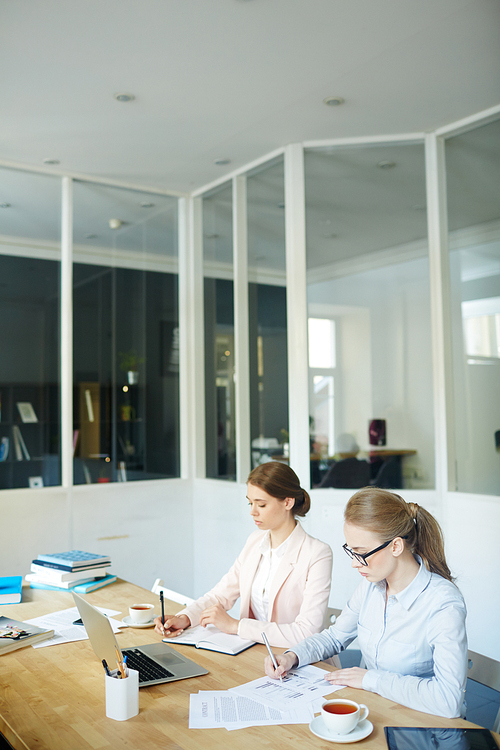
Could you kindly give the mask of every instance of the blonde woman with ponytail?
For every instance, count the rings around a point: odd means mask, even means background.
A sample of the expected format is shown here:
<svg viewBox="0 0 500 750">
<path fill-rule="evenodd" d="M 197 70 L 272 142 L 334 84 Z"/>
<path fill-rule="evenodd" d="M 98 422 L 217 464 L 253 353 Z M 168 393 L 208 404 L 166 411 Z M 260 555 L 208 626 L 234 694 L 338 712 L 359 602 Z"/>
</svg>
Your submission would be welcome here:
<svg viewBox="0 0 500 750">
<path fill-rule="evenodd" d="M 229 571 L 213 589 L 176 615 L 167 617 L 164 624 L 156 617 L 156 631 L 164 636 L 175 637 L 191 626 L 212 624 L 225 633 L 234 633 L 245 639 L 263 642 L 261 632 L 265 633 L 271 645 L 277 647 L 288 647 L 321 630 L 326 612 L 331 585 L 332 551 L 328 545 L 308 535 L 296 519 L 306 515 L 310 507 L 310 496 L 300 486 L 299 478 L 288 465 L 277 462 L 269 462 L 256 467 L 250 474 L 247 481 L 247 496 L 251 516 L 257 528 L 250 536 L 237 559 Z M 236 619 L 227 613 L 241 596 L 240 618 Z"/>
<path fill-rule="evenodd" d="M 359 491 L 349 500 L 344 513 L 345 550 L 363 579 L 335 624 L 318 635 L 312 636 L 277 658 L 279 666 L 276 671 L 266 659 L 266 673 L 275 679 L 296 665 L 300 666 L 325 659 L 341 652 L 357 637 L 365 666 L 338 670 L 325 676 L 334 685 L 344 685 L 374 692 L 416 710 L 451 718 L 463 716 L 467 666 L 466 609 L 462 595 L 453 582 L 445 557 L 442 533 L 439 524 L 429 512 L 415 503 L 407 503 L 398 494 L 368 486 Z"/>
</svg>

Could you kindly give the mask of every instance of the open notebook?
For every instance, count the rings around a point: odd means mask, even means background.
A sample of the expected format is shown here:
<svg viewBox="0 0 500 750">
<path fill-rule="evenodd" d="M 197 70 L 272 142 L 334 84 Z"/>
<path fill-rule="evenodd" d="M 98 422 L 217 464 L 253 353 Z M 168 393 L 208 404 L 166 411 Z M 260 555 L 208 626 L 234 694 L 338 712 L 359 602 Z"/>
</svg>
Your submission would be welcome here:
<svg viewBox="0 0 500 750">
<path fill-rule="evenodd" d="M 187 629 L 179 636 L 171 638 L 164 638 L 163 641 L 186 645 L 193 645 L 199 648 L 214 651 L 231 655 L 235 655 L 255 645 L 255 641 L 242 639 L 237 635 L 223 633 L 213 625 L 208 625 L 205 627 L 199 625 Z"/>
</svg>

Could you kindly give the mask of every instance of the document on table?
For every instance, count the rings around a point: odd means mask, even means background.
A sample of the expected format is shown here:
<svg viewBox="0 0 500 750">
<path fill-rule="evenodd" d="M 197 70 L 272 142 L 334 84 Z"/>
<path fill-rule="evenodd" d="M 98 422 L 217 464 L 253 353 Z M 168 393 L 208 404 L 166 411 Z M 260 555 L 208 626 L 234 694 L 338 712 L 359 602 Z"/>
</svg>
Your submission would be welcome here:
<svg viewBox="0 0 500 750">
<path fill-rule="evenodd" d="M 230 691 L 248 697 L 269 707 L 285 711 L 301 707 L 326 695 L 340 689 L 345 686 L 333 686 L 323 678 L 328 672 L 323 669 L 309 665 L 290 670 L 281 682 L 267 677 L 263 677 L 237 687 L 231 688 Z"/>
<path fill-rule="evenodd" d="M 304 723 L 309 723 L 314 717 L 312 706 L 300 707 L 287 711 L 272 708 L 245 696 L 227 691 L 200 691 L 199 693 L 190 695 L 189 728 L 225 728 L 229 731 L 253 726 Z"/>
<path fill-rule="evenodd" d="M 45 629 L 54 629 L 54 636 L 50 639 L 34 645 L 33 649 L 40 646 L 44 647 L 68 642 L 88 639 L 88 635 L 84 626 L 72 624 L 75 620 L 81 618 L 77 608 L 73 607 L 68 609 L 59 611 L 25 621 L 26 622 Z M 107 615 L 114 633 L 115 633 L 125 626 L 120 621 L 112 619 L 112 615 L 119 614 L 119 611 L 98 607 L 99 611 Z"/>
</svg>

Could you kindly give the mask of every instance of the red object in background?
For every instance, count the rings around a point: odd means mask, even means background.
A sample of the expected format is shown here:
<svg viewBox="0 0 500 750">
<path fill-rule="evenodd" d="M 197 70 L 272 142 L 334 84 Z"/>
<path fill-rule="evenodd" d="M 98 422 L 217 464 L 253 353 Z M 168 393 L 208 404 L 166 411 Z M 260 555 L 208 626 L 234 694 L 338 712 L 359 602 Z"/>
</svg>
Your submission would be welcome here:
<svg viewBox="0 0 500 750">
<path fill-rule="evenodd" d="M 382 446 L 386 446 L 386 421 L 382 419 L 372 419 L 369 424 L 369 441 L 370 445 Z"/>
<path fill-rule="evenodd" d="M 106 477 L 99 477 L 97 480 L 98 483 L 107 483 L 111 481 L 110 478 Z"/>
</svg>

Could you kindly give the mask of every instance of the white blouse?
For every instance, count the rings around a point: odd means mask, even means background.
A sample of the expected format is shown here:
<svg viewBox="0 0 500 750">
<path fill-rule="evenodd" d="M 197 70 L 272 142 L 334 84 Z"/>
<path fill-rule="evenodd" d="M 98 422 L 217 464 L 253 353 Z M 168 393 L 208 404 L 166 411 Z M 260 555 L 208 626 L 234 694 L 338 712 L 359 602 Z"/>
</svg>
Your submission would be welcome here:
<svg viewBox="0 0 500 750">
<path fill-rule="evenodd" d="M 294 530 L 283 543 L 276 548 L 271 548 L 270 530 L 266 533 L 260 545 L 259 550 L 261 554 L 261 558 L 253 581 L 251 592 L 251 608 L 255 619 L 262 621 L 269 621 L 269 590 L 273 579 L 277 569 L 285 552 L 290 539 L 295 532 L 295 528 Z"/>
</svg>

